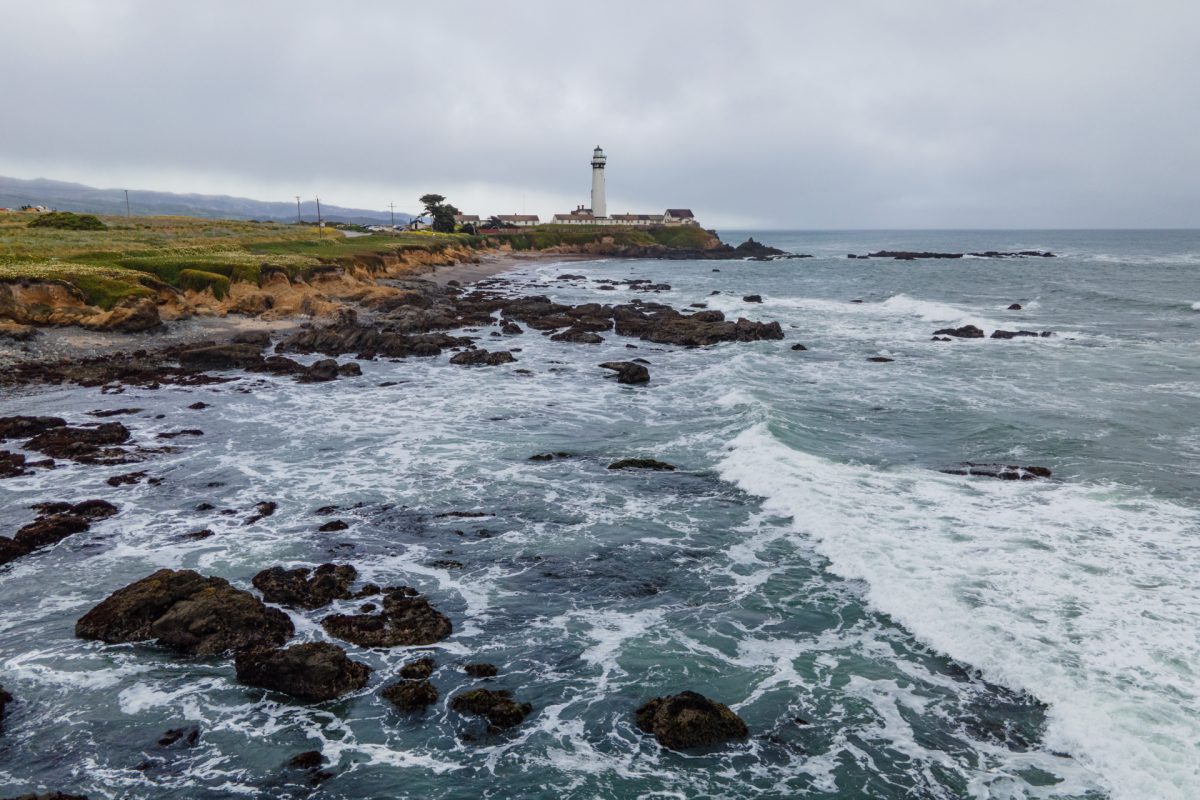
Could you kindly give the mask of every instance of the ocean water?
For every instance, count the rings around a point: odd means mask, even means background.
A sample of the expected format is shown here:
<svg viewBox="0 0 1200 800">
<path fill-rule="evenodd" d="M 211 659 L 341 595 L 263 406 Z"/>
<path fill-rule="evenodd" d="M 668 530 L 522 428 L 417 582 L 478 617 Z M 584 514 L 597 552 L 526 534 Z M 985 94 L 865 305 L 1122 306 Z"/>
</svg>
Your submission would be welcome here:
<svg viewBox="0 0 1200 800">
<path fill-rule="evenodd" d="M 507 340 L 520 361 L 491 369 L 450 366 L 446 359 L 362 362 L 363 376 L 310 386 L 261 375 L 207 388 L 130 389 L 114 396 L 72 387 L 11 392 L 0 400 L 0 414 L 58 414 L 82 422 L 88 410 L 134 406 L 144 411 L 122 419 L 147 446 L 160 431 L 204 429 L 137 467 L 69 467 L 0 482 L 0 524 L 8 534 L 32 518 L 34 501 L 108 497 L 122 513 L 57 546 L 0 569 L 0 683 L 17 697 L 0 732 L 0 791 L 64 788 L 99 798 L 1093 798 L 1184 800 L 1200 793 L 1200 232 L 753 232 L 757 239 L 816 258 L 766 263 L 617 261 L 540 263 L 506 275 L 505 290 L 572 302 L 650 299 L 783 323 L 786 340 L 683 349 L 608 336 L 602 346 L 553 342 L 534 331 Z M 347 649 L 376 670 L 364 691 L 316 706 L 236 684 L 229 660 L 186 660 L 147 646 L 106 646 L 73 639 L 73 621 L 113 590 L 160 567 L 193 568 L 245 587 L 260 568 L 334 561 L 355 564 L 364 580 L 417 586 L 454 622 L 455 635 L 431 648 Z M 709 752 L 672 754 L 635 730 L 631 712 L 646 699 L 689 688 L 730 704 L 750 725 L 749 740 Z M 446 708 L 449 695 L 476 682 L 460 666 L 481 659 L 501 668 L 491 683 L 535 707 L 521 727 L 495 736 Z M 421 716 L 403 716 L 379 696 L 380 689 L 417 650 L 435 656 L 441 701 Z M 920 261 L 846 260 L 877 248 L 934 250 L 1051 249 L 1058 259 Z M 1051 481 L 1005 482 L 938 472 L 961 461 L 1050 466 Z M 1052 338 L 930 342 L 934 329 L 970 323 L 986 329 L 1054 330 Z M 656 297 L 552 280 L 565 272 L 597 278 L 647 277 L 674 286 Z M 294 753 L 319 748 L 335 775 L 316 789 L 282 767 Z M 596 364 L 635 357 L 651 361 L 649 386 L 619 387 Z M 674 462 L 676 473 L 612 472 L 606 464 L 633 455 Z M 202 732 L 194 749 L 159 747 L 165 729 L 196 725 Z M 315 508 L 337 503 L 349 530 L 319 534 Z M 138 468 L 164 483 L 111 489 L 104 478 Z M 317 612 L 292 612 L 300 639 L 324 639 Z M 277 514 L 247 527 L 241 522 L 256 501 L 278 501 Z M 529 455 L 566 450 L 572 457 L 543 464 Z M 182 535 L 206 526 L 217 535 L 195 542 Z M 438 517 L 449 511 L 487 511 L 483 518 Z"/>
</svg>

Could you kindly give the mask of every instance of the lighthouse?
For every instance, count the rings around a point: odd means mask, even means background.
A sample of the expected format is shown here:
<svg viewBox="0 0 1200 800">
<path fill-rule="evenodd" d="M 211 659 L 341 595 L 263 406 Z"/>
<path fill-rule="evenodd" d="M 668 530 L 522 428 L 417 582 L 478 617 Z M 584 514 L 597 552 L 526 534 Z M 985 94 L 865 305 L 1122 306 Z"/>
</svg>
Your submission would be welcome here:
<svg viewBox="0 0 1200 800">
<path fill-rule="evenodd" d="M 607 218 L 605 190 L 605 172 L 606 158 L 600 146 L 596 146 L 591 160 L 592 172 L 591 207 L 593 216 L 597 218 Z"/>
</svg>

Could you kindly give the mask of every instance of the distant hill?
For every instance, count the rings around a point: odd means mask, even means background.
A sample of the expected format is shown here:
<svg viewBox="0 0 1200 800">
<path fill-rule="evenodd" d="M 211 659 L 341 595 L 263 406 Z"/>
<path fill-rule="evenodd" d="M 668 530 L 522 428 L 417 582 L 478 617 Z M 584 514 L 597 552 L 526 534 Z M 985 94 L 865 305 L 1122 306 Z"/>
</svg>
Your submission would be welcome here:
<svg viewBox="0 0 1200 800">
<path fill-rule="evenodd" d="M 129 189 L 129 204 L 133 215 L 179 215 L 210 218 L 250 220 L 294 221 L 297 217 L 295 202 L 271 202 L 221 195 L 181 194 Z M 81 184 L 43 179 L 26 180 L 0 176 L 0 207 L 18 208 L 24 205 L 43 205 L 59 210 L 124 216 L 126 210 L 124 189 L 99 189 Z M 347 222 L 359 224 L 389 224 L 390 212 L 338 207 L 321 202 L 321 218 L 330 222 Z M 316 204 L 312 200 L 300 203 L 302 219 L 316 221 Z M 406 223 L 412 219 L 412 215 L 396 212 L 395 217 L 397 224 Z"/>
</svg>

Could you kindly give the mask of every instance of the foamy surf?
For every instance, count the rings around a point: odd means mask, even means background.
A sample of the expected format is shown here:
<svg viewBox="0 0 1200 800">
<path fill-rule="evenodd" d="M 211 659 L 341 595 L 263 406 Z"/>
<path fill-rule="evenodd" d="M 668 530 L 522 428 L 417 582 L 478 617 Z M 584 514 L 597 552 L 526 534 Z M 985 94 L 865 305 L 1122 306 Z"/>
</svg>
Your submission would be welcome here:
<svg viewBox="0 0 1200 800">
<path fill-rule="evenodd" d="M 1200 757 L 1200 704 L 1191 665 L 1200 663 L 1200 573 L 1180 565 L 1200 565 L 1200 516 L 1190 509 L 1108 488 L 1055 484 L 1030 485 L 952 478 L 914 468 L 885 471 L 832 462 L 788 448 L 759 423 L 734 439 L 719 467 L 722 476 L 763 499 L 766 509 L 792 517 L 796 532 L 812 541 L 838 575 L 865 581 L 868 602 L 892 616 L 933 647 L 978 668 L 997 681 L 1033 692 L 1051 705 L 1047 745 L 1070 752 L 1102 774 L 1117 799 L 1187 800 L 1193 796 Z"/>
</svg>

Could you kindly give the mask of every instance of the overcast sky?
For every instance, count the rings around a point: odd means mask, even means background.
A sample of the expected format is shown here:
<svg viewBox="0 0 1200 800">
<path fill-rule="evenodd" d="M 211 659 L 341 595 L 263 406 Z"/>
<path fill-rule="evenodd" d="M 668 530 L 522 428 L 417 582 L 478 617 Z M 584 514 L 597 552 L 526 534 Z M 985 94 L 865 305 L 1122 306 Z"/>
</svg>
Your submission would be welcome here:
<svg viewBox="0 0 1200 800">
<path fill-rule="evenodd" d="M 295 193 L 346 206 L 415 210 L 419 194 L 437 190 L 468 213 L 552 213 L 588 203 L 591 148 L 605 146 L 610 214 L 690 206 L 707 225 L 804 228 L 939 227 L 1200 227 L 1200 1 L 1176 0 L 898 0 L 823 2 L 458 2 L 454 3 L 154 2 L 5 2 L 0 27 L 0 175 L 70 180 L 106 187 L 191 191 L 289 201 Z"/>
</svg>

